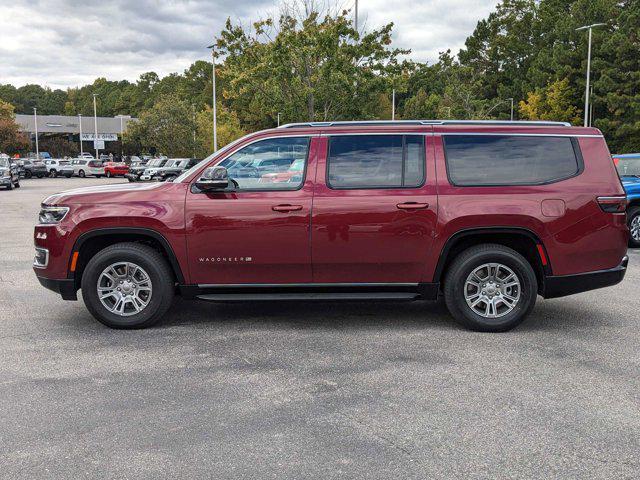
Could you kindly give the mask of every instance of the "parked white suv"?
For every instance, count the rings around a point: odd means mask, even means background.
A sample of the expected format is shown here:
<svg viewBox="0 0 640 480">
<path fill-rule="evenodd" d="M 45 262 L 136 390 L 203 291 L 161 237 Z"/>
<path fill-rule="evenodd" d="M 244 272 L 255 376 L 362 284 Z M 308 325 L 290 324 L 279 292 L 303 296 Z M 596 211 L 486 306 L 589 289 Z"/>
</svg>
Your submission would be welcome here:
<svg viewBox="0 0 640 480">
<path fill-rule="evenodd" d="M 72 160 L 73 174 L 83 178 L 88 175 L 92 175 L 99 178 L 105 175 L 105 171 L 103 166 L 103 162 L 99 160 L 79 158 Z"/>
<path fill-rule="evenodd" d="M 59 159 L 46 159 L 44 163 L 50 176 L 55 177 L 60 176 L 64 176 L 69 179 L 73 174 L 73 168 L 69 160 Z"/>
</svg>

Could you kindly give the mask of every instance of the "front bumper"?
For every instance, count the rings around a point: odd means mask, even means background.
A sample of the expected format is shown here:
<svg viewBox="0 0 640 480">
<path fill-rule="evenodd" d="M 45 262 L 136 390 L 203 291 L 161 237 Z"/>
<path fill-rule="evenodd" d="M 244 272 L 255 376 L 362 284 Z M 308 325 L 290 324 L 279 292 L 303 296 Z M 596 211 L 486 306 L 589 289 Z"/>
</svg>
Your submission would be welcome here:
<svg viewBox="0 0 640 480">
<path fill-rule="evenodd" d="M 628 256 L 625 256 L 616 268 L 572 275 L 556 276 L 545 276 L 543 298 L 556 298 L 588 291 L 615 285 L 621 282 L 625 276 L 628 264 Z"/>
<path fill-rule="evenodd" d="M 12 183 L 12 178 L 10 177 L 1 177 L 0 180 L 0 185 L 8 185 Z"/>
<path fill-rule="evenodd" d="M 42 286 L 52 291 L 61 295 L 63 300 L 77 300 L 77 290 L 75 286 L 75 279 L 51 279 L 43 277 L 37 276 L 38 280 Z"/>
</svg>

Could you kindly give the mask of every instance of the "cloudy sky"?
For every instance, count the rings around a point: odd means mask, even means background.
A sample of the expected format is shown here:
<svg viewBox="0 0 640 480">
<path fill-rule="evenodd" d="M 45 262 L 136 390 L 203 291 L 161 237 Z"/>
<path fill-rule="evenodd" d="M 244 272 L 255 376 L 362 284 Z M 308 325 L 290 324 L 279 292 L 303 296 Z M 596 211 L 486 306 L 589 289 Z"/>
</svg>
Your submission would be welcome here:
<svg viewBox="0 0 640 480">
<path fill-rule="evenodd" d="M 221 29 L 227 17 L 244 25 L 279 11 L 277 0 L 4 0 L 0 0 L 0 83 L 10 83 L 18 86 L 34 82 L 54 88 L 63 88 L 91 83 L 98 75 L 113 80 L 122 79 L 135 80 L 142 72 L 155 71 L 161 75 L 182 71 L 195 60 L 208 58 L 206 47 Z M 498 0 L 359 0 L 360 22 L 367 28 L 374 28 L 391 21 L 395 23 L 394 36 L 395 46 L 413 49 L 412 58 L 423 61 L 436 59 L 439 52 L 448 48 L 457 51 L 474 28 L 477 21 L 487 15 L 497 4 Z M 351 8 L 354 0 L 345 0 L 344 7 Z"/>
</svg>

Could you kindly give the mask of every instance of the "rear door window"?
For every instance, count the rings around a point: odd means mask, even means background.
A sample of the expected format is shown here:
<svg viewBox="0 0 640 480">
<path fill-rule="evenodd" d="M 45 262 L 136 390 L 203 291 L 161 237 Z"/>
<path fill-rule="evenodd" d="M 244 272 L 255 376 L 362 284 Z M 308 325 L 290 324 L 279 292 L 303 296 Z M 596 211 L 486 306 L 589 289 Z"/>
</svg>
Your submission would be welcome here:
<svg viewBox="0 0 640 480">
<path fill-rule="evenodd" d="M 330 188 L 337 189 L 413 188 L 420 186 L 424 183 L 425 160 L 424 135 L 345 135 L 330 137 L 327 176 L 327 183 Z"/>
<path fill-rule="evenodd" d="M 533 185 L 550 183 L 572 177 L 581 172 L 582 160 L 576 139 L 570 137 L 497 135 L 443 135 L 443 140 L 449 179 L 454 186 L 482 186 Z"/>
</svg>

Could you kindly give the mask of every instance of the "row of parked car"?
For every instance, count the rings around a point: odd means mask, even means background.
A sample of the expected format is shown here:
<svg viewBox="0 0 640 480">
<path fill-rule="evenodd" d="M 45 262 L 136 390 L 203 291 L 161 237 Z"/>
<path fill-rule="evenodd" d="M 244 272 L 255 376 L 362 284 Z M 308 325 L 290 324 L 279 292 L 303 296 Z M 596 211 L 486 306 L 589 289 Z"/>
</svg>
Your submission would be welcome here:
<svg viewBox="0 0 640 480">
<path fill-rule="evenodd" d="M 89 176 L 98 178 L 105 177 L 109 178 L 119 176 L 126 177 L 130 182 L 143 181 L 163 181 L 172 180 L 199 162 L 199 159 L 187 158 L 170 159 L 165 157 L 161 158 L 143 158 L 135 157 L 129 162 L 108 161 L 103 159 L 97 160 L 89 156 L 70 159 L 61 159 L 49 158 L 41 160 L 30 158 L 12 159 L 6 158 L 7 165 L 16 171 L 17 178 L 71 177 L 75 176 L 83 178 Z"/>
</svg>

